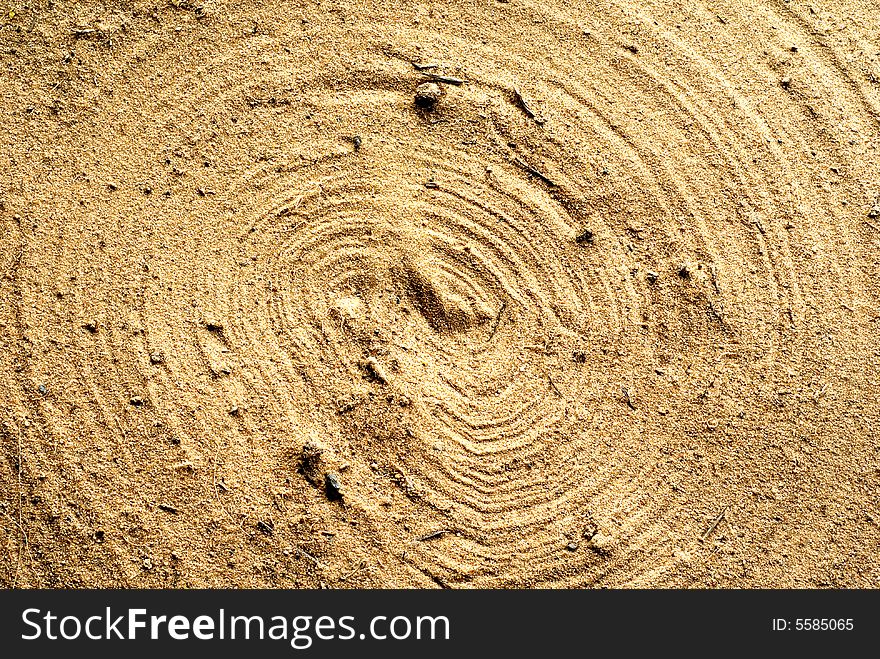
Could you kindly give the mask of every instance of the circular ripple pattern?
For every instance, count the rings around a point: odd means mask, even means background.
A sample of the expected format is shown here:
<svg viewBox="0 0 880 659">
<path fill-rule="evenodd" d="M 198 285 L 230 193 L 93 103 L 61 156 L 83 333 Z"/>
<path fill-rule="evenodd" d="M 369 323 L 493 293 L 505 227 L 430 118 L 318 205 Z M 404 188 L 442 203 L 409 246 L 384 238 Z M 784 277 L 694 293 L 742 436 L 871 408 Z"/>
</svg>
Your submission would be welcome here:
<svg viewBox="0 0 880 659">
<path fill-rule="evenodd" d="M 469 82 L 451 90 L 435 114 L 414 108 L 411 91 L 420 79 L 405 62 L 420 54 L 367 50 L 354 67 L 346 59 L 314 76 L 300 68 L 291 74 L 287 97 L 262 87 L 291 64 L 272 39 L 261 39 L 259 52 L 238 55 L 260 63 L 258 76 L 230 77 L 229 62 L 210 62 L 195 76 L 211 101 L 186 112 L 209 116 L 244 96 L 257 108 L 248 133 L 279 136 L 279 144 L 263 165 L 250 166 L 237 184 L 217 195 L 227 212 L 220 230 L 236 233 L 234 273 L 207 271 L 205 313 L 223 327 L 221 338 L 245 370 L 257 370 L 263 395 L 303 438 L 320 437 L 322 447 L 373 465 L 372 473 L 346 495 L 378 530 L 387 526 L 369 491 L 390 478 L 423 507 L 419 529 L 451 531 L 428 550 L 416 547 L 408 560 L 439 582 L 507 583 L 512 577 L 529 582 L 598 583 L 604 578 L 639 583 L 639 558 L 667 540 L 677 510 L 671 499 L 658 496 L 659 476 L 646 467 L 627 477 L 634 462 L 602 449 L 597 436 L 615 427 L 637 460 L 649 461 L 657 446 L 632 448 L 635 424 L 624 416 L 639 372 L 712 345 L 771 363 L 804 316 L 805 304 L 787 225 L 798 224 L 804 191 L 793 170 L 801 166 L 777 141 L 778 130 L 706 60 L 667 35 L 635 27 L 627 37 L 616 24 L 599 24 L 566 58 L 525 64 L 521 54 L 491 50 L 470 58 L 463 43 L 449 44 Z M 581 542 L 596 529 L 602 541 L 583 564 L 573 563 L 564 545 Z M 636 40 L 650 42 L 658 60 L 676 62 L 671 68 L 643 63 L 631 45 Z M 541 99 L 538 123 L 519 107 L 518 93 Z M 556 30 L 580 29 L 556 15 L 542 40 Z M 200 330 L 194 339 L 209 354 L 214 335 Z M 443 43 L 445 37 L 419 31 L 411 41 Z M 328 140 L 322 115 L 343 123 Z M 168 96 L 181 99 L 192 83 L 182 82 Z M 348 140 L 363 133 L 361 147 Z"/>
<path fill-rule="evenodd" d="M 141 212 L 151 218 L 146 264 L 130 300 L 107 299 L 106 318 L 137 306 L 137 356 L 124 336 L 98 332 L 101 360 L 118 364 L 132 401 L 180 446 L 182 466 L 211 473 L 203 505 L 216 507 L 233 527 L 255 516 L 253 500 L 291 480 L 304 445 L 316 444 L 345 487 L 341 514 L 363 534 L 361 544 L 386 582 L 464 586 L 683 585 L 700 578 L 683 571 L 681 557 L 700 551 L 705 513 L 693 517 L 688 485 L 707 487 L 709 475 L 681 476 L 669 455 L 699 461 L 708 433 L 735 427 L 756 380 L 791 365 L 817 309 L 837 309 L 840 292 L 864 291 L 858 273 L 839 265 L 859 249 L 844 199 L 870 199 L 865 179 L 820 170 L 815 159 L 843 161 L 846 137 L 876 130 L 877 107 L 822 45 L 810 41 L 804 19 L 782 6 L 713 19 L 722 10 L 694 7 L 702 28 L 717 32 L 718 53 L 698 52 L 681 16 L 611 5 L 578 10 L 522 2 L 458 10 L 453 31 L 442 12 L 403 18 L 392 5 L 368 20 L 341 10 L 339 26 L 312 29 L 305 10 L 270 31 L 238 34 L 221 49 L 202 44 L 186 75 L 155 87 L 139 109 L 145 144 L 161 137 L 171 182 L 163 204 L 159 185 Z M 82 398 L 111 434 L 116 403 L 98 368 L 85 361 L 72 365 L 91 383 Z M 414 88 L 426 79 L 411 62 L 438 63 L 437 72 L 467 80 L 450 86 L 434 111 L 414 105 Z M 719 455 L 751 474 L 757 469 L 745 433 L 728 435 Z M 766 36 L 766 62 L 733 56 L 755 21 Z M 357 34 L 359 50 L 310 59 L 342 34 Z M 153 39 L 151 67 L 170 69 L 177 52 L 169 42 Z M 142 57 L 130 52 L 123 67 L 126 78 L 146 78 Z M 134 417 L 118 426 L 123 440 L 144 424 Z M 851 110 L 845 126 L 834 113 L 835 103 Z M 516 48 L 503 35 L 520 34 Z"/>
</svg>

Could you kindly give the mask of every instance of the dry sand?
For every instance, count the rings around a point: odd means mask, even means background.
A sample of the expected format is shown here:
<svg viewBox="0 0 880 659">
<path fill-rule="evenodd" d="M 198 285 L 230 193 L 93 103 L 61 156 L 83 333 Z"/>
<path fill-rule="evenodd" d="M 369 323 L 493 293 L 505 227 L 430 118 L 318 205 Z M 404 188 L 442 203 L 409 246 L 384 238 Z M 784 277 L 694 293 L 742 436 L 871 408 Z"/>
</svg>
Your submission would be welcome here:
<svg viewBox="0 0 880 659">
<path fill-rule="evenodd" d="M 880 467 L 877 438 L 880 347 L 880 171 L 880 9 L 874 1 L 579 2 L 500 0 L 429 2 L 31 2 L 0 6 L 0 446 L 0 584 L 9 587 L 873 587 L 880 585 Z"/>
</svg>

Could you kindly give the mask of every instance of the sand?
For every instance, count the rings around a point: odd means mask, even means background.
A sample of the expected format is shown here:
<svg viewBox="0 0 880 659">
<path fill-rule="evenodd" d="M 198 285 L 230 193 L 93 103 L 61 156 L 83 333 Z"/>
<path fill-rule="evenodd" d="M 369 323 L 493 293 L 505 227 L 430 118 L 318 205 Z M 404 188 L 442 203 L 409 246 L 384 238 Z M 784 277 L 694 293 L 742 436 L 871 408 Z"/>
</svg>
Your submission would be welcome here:
<svg viewBox="0 0 880 659">
<path fill-rule="evenodd" d="M 5 587 L 416 587 L 420 588 L 585 587 L 877 587 L 880 583 L 880 464 L 878 454 L 880 299 L 880 10 L 855 0 L 666 2 L 451 1 L 447 2 L 38 2 L 0 6 L 0 447 L 0 583 Z"/>
</svg>

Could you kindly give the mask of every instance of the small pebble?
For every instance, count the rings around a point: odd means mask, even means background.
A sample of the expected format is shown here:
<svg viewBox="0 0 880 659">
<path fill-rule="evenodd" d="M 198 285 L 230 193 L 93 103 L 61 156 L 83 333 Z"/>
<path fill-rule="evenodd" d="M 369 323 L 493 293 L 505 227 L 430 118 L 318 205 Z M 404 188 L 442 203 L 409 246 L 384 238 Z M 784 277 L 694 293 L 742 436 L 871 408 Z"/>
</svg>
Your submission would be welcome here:
<svg viewBox="0 0 880 659">
<path fill-rule="evenodd" d="M 150 362 L 155 365 L 164 363 L 164 356 L 160 353 L 150 353 Z"/>
<path fill-rule="evenodd" d="M 143 399 L 139 396 L 132 396 L 129 401 L 131 405 L 138 407 L 143 405 L 144 403 Z"/>
<path fill-rule="evenodd" d="M 42 384 L 41 383 L 38 387 L 38 392 L 42 395 L 46 395 L 48 392 L 46 385 Z"/>
<path fill-rule="evenodd" d="M 591 548 L 598 553 L 606 553 L 610 552 L 614 545 L 614 539 L 610 536 L 604 534 L 598 531 L 590 540 Z"/>
<path fill-rule="evenodd" d="M 388 378 L 384 369 L 375 357 L 371 357 L 363 362 L 363 367 L 370 378 L 382 384 L 387 384 Z"/>
<path fill-rule="evenodd" d="M 325 490 L 327 498 L 332 501 L 338 500 L 342 499 L 341 485 L 337 476 L 333 473 L 328 472 L 325 476 Z"/>
<path fill-rule="evenodd" d="M 592 231 L 586 228 L 582 233 L 575 238 L 575 242 L 580 245 L 587 243 L 593 243 L 594 235 Z"/>
<path fill-rule="evenodd" d="M 416 90 L 415 99 L 416 105 L 423 109 L 430 110 L 434 109 L 437 104 L 441 99 L 443 95 L 443 90 L 435 83 L 427 82 L 419 85 Z"/>
</svg>

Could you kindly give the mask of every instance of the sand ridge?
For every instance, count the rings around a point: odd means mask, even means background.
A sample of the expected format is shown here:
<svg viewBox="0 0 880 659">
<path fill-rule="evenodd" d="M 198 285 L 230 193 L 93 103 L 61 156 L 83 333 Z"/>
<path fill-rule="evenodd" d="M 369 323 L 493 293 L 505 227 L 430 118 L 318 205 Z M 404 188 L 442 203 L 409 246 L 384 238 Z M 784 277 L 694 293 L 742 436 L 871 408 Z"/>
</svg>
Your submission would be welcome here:
<svg viewBox="0 0 880 659">
<path fill-rule="evenodd" d="M 822 11 L 800 2 L 560 3 L 513 1 L 474 3 L 64 3 L 7 13 L 2 30 L 3 172 L 0 176 L 0 388 L 3 461 L 0 465 L 0 580 L 7 586 L 252 587 L 631 587 L 876 586 L 880 578 L 877 438 L 877 222 L 868 216 L 879 192 L 880 14 L 845 1 Z M 444 91 L 434 107 L 419 107 L 415 90 L 432 80 Z"/>
</svg>

